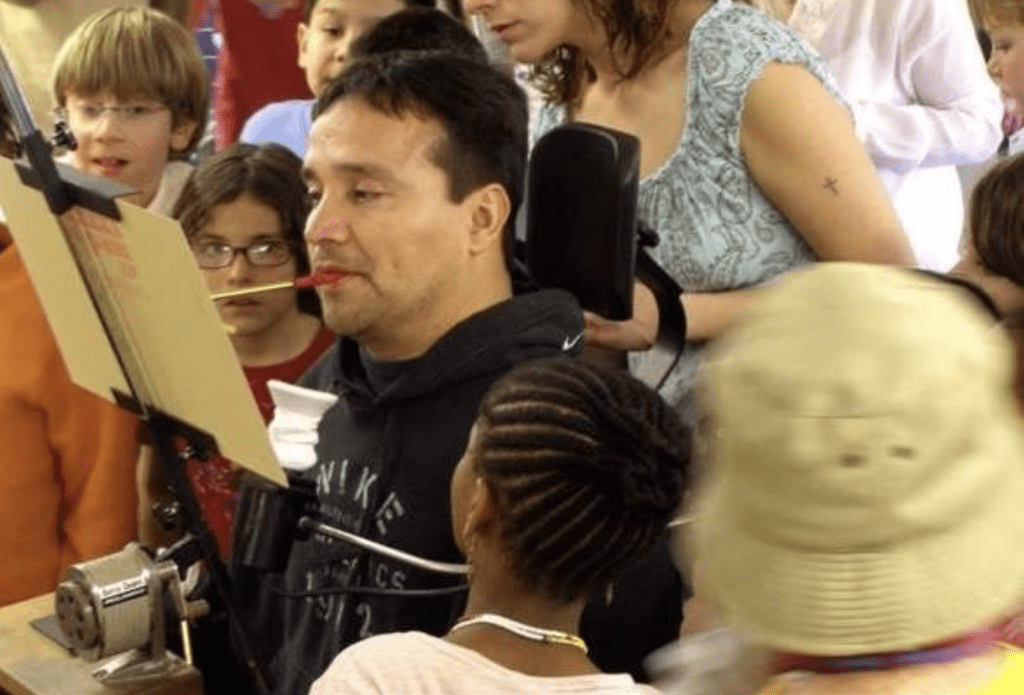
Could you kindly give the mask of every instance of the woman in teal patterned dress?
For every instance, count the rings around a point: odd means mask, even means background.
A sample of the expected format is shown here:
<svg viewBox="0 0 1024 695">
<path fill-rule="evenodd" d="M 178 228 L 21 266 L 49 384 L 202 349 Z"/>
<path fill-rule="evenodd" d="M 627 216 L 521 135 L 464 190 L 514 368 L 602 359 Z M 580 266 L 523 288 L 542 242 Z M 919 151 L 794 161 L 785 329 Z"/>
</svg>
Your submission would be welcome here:
<svg viewBox="0 0 1024 695">
<path fill-rule="evenodd" d="M 684 289 L 680 297 L 688 322 L 686 353 L 662 386 L 662 394 L 691 422 L 693 377 L 703 343 L 724 332 L 765 283 L 792 268 L 818 260 L 843 260 L 913 265 L 913 256 L 887 195 L 855 133 L 855 126 L 822 60 L 796 34 L 746 4 L 732 0 L 466 0 L 466 9 L 479 14 L 508 46 L 515 60 L 532 65 L 532 78 L 547 98 L 534 127 L 534 138 L 565 121 L 590 122 L 635 134 L 641 141 L 639 213 L 662 238 L 653 255 Z M 588 343 L 631 351 L 631 365 L 638 367 L 657 330 L 657 313 L 651 293 L 640 287 L 632 321 L 614 322 L 588 315 Z"/>
</svg>

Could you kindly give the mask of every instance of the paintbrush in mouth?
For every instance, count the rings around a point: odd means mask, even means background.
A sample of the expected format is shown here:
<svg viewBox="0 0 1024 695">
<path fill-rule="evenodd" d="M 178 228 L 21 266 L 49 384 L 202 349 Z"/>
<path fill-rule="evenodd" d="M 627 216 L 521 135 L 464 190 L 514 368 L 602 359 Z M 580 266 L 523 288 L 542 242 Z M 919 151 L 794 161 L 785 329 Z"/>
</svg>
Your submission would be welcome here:
<svg viewBox="0 0 1024 695">
<path fill-rule="evenodd" d="M 334 283 L 345 274 L 339 271 L 318 271 L 309 275 L 295 278 L 292 280 L 217 293 L 210 295 L 211 300 L 218 300 L 275 290 L 290 288 L 307 288 Z"/>
</svg>

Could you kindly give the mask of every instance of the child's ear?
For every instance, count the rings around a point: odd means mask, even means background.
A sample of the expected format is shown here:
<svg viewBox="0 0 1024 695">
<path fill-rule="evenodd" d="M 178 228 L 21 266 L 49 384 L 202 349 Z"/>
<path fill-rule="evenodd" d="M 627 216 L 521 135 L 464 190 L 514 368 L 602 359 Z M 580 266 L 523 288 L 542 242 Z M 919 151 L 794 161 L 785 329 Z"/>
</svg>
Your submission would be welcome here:
<svg viewBox="0 0 1024 695">
<path fill-rule="evenodd" d="M 175 126 L 172 126 L 170 141 L 170 147 L 172 151 L 176 153 L 184 151 L 191 142 L 199 124 L 193 120 L 185 120 Z"/>
<path fill-rule="evenodd" d="M 306 67 L 306 58 L 308 35 L 309 28 L 305 23 L 300 22 L 297 27 L 297 35 L 296 33 L 298 51 L 297 58 L 297 65 L 304 70 Z"/>
<path fill-rule="evenodd" d="M 462 531 L 464 538 L 468 538 L 472 535 L 485 532 L 495 522 L 497 515 L 497 498 L 494 490 L 483 477 L 477 476 L 474 481 L 474 487 L 469 510 Z"/>
</svg>

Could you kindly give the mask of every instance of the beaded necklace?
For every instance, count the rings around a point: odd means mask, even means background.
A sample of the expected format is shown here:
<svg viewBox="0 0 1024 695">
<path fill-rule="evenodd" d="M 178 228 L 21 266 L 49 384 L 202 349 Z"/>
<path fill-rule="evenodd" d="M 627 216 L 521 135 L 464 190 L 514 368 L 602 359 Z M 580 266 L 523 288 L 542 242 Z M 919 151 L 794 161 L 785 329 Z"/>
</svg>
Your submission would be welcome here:
<svg viewBox="0 0 1024 695">
<path fill-rule="evenodd" d="M 547 629 L 525 624 L 503 616 L 491 613 L 482 613 L 476 616 L 460 618 L 450 630 L 451 634 L 473 624 L 488 624 L 505 630 L 523 638 L 539 642 L 553 644 L 563 644 L 575 647 L 587 654 L 588 648 L 583 639 L 576 635 L 560 631 Z"/>
<path fill-rule="evenodd" d="M 773 663 L 775 673 L 798 670 L 819 673 L 836 673 L 885 670 L 923 664 L 952 662 L 979 655 L 988 650 L 1001 639 L 1006 623 L 1002 623 L 994 627 L 914 651 L 838 657 L 828 657 L 781 653 L 775 655 Z"/>
</svg>

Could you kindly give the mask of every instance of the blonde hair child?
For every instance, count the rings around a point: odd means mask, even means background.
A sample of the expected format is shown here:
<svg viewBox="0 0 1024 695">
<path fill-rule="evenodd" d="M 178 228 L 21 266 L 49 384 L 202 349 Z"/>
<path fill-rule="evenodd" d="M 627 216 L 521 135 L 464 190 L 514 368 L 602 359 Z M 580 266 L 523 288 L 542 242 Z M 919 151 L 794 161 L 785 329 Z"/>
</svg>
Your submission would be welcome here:
<svg viewBox="0 0 1024 695">
<path fill-rule="evenodd" d="M 168 215 L 192 167 L 184 162 L 203 132 L 209 101 L 209 87 L 206 69 L 192 35 L 179 23 L 163 13 L 146 8 L 115 8 L 92 15 L 69 36 L 55 59 L 53 90 L 60 117 L 65 118 L 79 145 L 67 158 L 77 168 L 129 186 L 137 191 L 129 201 Z"/>
</svg>

